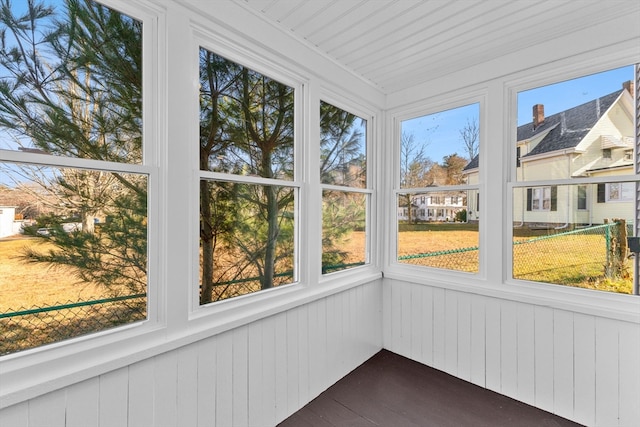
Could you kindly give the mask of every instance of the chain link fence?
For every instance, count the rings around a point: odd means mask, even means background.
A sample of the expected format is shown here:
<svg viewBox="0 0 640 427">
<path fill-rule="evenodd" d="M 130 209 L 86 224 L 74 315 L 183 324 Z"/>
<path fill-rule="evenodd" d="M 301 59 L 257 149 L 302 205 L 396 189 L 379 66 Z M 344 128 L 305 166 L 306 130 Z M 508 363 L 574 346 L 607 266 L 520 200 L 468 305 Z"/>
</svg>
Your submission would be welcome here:
<svg viewBox="0 0 640 427">
<path fill-rule="evenodd" d="M 28 309 L 21 308 L 15 311 L 0 313 L 0 356 L 87 334 L 146 319 L 146 294 L 139 294 L 98 300 L 72 302 L 44 307 L 32 307 Z"/>
<path fill-rule="evenodd" d="M 479 261 L 478 257 L 479 255 L 478 246 L 471 247 L 423 253 L 398 256 L 398 261 L 411 264 L 451 270 L 461 271 L 474 273 L 478 271 Z"/>
<path fill-rule="evenodd" d="M 605 280 L 614 281 L 631 281 L 631 263 L 627 261 L 627 247 L 626 238 L 632 231 L 631 226 L 626 225 L 624 221 L 616 221 L 611 223 L 531 238 L 521 238 L 514 240 L 513 253 L 513 276 L 517 279 L 597 288 L 597 284 Z"/>
<path fill-rule="evenodd" d="M 513 247 L 513 277 L 517 279 L 601 289 L 601 283 L 606 281 L 618 283 L 604 290 L 625 293 L 631 292 L 631 264 L 628 260 L 628 253 L 626 245 L 626 236 L 632 234 L 632 226 L 622 221 L 615 221 L 611 223 L 566 231 L 552 229 L 540 230 L 523 230 L 527 236 L 514 238 Z M 405 263 L 458 271 L 478 272 L 478 246 L 456 249 L 398 256 L 398 261 Z M 532 237 L 535 232 L 548 234 Z"/>
</svg>

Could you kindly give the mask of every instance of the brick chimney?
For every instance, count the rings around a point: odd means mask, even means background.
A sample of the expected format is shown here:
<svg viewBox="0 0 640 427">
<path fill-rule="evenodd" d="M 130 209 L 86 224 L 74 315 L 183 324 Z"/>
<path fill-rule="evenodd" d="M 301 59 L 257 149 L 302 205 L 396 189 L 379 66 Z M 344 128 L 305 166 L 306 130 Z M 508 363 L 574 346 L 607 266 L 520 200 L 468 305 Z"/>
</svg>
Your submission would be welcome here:
<svg viewBox="0 0 640 427">
<path fill-rule="evenodd" d="M 630 80 L 623 83 L 622 86 L 623 89 L 626 90 L 634 97 L 635 95 L 634 90 L 635 92 L 635 86 L 633 81 Z"/>
<path fill-rule="evenodd" d="M 537 104 L 533 106 L 533 128 L 534 130 L 544 123 L 544 105 L 542 104 Z"/>
</svg>

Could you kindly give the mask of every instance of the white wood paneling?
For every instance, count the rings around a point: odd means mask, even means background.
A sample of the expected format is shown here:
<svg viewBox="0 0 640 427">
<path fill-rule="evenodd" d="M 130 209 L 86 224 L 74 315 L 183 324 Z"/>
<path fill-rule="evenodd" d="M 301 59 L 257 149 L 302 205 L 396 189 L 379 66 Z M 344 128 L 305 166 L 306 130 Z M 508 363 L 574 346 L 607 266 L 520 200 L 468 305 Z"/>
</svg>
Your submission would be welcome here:
<svg viewBox="0 0 640 427">
<path fill-rule="evenodd" d="M 554 391 L 554 373 L 553 356 L 554 352 L 553 317 L 554 313 L 553 309 L 546 307 L 534 306 L 534 340 L 535 342 L 534 355 L 535 406 L 553 413 Z"/>
<path fill-rule="evenodd" d="M 516 323 L 517 331 L 517 381 L 518 395 L 522 401 L 533 406 L 535 400 L 535 329 L 534 306 L 526 304 L 517 304 L 517 319 Z"/>
<path fill-rule="evenodd" d="M 99 389 L 98 393 L 99 405 L 99 425 L 102 427 L 115 427 L 127 425 L 128 379 L 129 371 L 128 366 L 99 376 Z"/>
<path fill-rule="evenodd" d="M 574 407 L 574 419 L 578 422 L 585 425 L 593 425 L 595 421 L 595 409 L 596 405 L 595 398 L 595 367 L 596 350 L 595 341 L 595 317 L 579 314 L 574 314 L 574 365 L 575 377 L 574 384 L 575 388 Z"/>
<path fill-rule="evenodd" d="M 619 338 L 616 322 L 608 319 L 597 319 L 595 331 L 596 337 L 596 358 L 595 362 L 596 370 L 595 374 L 596 394 L 595 417 L 595 425 L 600 426 L 612 426 L 618 424 L 619 396 L 619 383 L 620 375 L 627 375 L 623 372 L 620 372 L 619 367 L 619 352 L 618 354 Z"/>
<path fill-rule="evenodd" d="M 610 25 L 610 21 L 628 14 L 638 13 L 638 7 L 630 2 L 617 2 L 616 6 L 606 7 L 600 2 L 577 2 L 569 0 L 558 0 L 543 2 L 508 2 L 497 0 L 454 1 L 440 0 L 421 1 L 415 0 L 392 1 L 330 0 L 301 0 L 295 1 L 233 0 L 238 4 L 280 29 L 291 38 L 305 43 L 388 93 L 400 90 L 409 90 L 412 86 L 447 75 L 455 70 L 462 70 L 486 63 L 502 56 L 530 48 L 584 28 L 595 22 Z M 213 2 L 200 2 L 199 7 L 206 11 L 218 6 Z M 532 52 L 539 54 L 539 49 Z"/>
<path fill-rule="evenodd" d="M 4 409 L 0 413 L 0 425 L 13 427 L 54 425 L 59 426 L 197 426 L 271 426 L 277 424 L 382 348 L 381 322 L 381 279 L 292 309 L 156 356 Z"/>
<path fill-rule="evenodd" d="M 28 426 L 60 426 L 64 425 L 65 421 L 66 406 L 67 402 L 66 395 L 66 390 L 60 390 L 43 395 L 29 401 L 28 410 Z"/>
<path fill-rule="evenodd" d="M 382 302 L 387 306 L 383 310 L 393 332 L 408 337 L 408 341 L 392 338 L 384 344 L 389 350 L 410 357 L 415 352 L 406 349 L 423 348 L 422 355 L 413 359 L 442 370 L 453 373 L 476 384 L 589 426 L 636 426 L 640 420 L 639 392 L 640 388 L 640 325 L 633 323 L 541 306 L 392 279 L 385 279 L 385 286 L 392 287 L 386 292 L 391 298 Z M 420 319 L 423 330 L 418 335 L 401 329 L 407 327 L 396 310 L 406 310 L 402 315 Z M 407 307 L 398 302 L 405 298 L 401 293 L 408 293 L 412 299 L 421 294 L 422 305 L 411 304 Z M 432 345 L 434 357 L 430 363 L 428 356 Z"/>
<path fill-rule="evenodd" d="M 67 403 L 65 419 L 67 427 L 89 427 L 98 426 L 99 388 L 99 378 L 94 378 L 75 384 L 67 389 Z"/>
</svg>

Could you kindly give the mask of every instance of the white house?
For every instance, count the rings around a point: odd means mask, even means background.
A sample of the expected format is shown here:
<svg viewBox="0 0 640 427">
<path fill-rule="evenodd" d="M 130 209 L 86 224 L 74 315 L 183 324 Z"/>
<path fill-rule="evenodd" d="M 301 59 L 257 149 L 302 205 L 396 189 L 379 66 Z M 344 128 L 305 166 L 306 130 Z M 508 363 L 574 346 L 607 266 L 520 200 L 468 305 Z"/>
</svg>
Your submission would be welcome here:
<svg viewBox="0 0 640 427">
<path fill-rule="evenodd" d="M 409 210 L 411 210 L 411 216 L 413 220 L 424 221 L 446 221 L 444 222 L 454 221 L 457 213 L 466 208 L 467 192 L 428 192 L 430 193 L 411 195 L 411 209 L 403 205 L 404 198 L 400 200 L 400 205 L 398 209 L 398 220 L 409 220 Z"/>
<path fill-rule="evenodd" d="M 633 82 L 624 82 L 620 90 L 560 112 L 545 117 L 543 104 L 533 105 L 533 121 L 517 127 L 516 158 L 516 181 L 534 181 L 634 174 L 634 121 Z M 633 224 L 635 182 L 604 182 L 596 185 L 547 185 L 521 189 L 514 192 L 513 207 L 513 220 L 515 224 L 549 224 L 562 227 L 604 223 L 606 219 L 621 218 Z M 478 181 L 477 156 L 465 168 L 463 172 L 470 183 Z M 470 219 L 475 219 L 480 210 L 472 206 L 475 200 L 471 200 Z"/>
<path fill-rule="evenodd" d="M 640 297 L 514 280 L 510 257 L 513 205 L 524 205 L 511 194 L 534 185 L 516 180 L 510 165 L 515 164 L 513 102 L 517 92 L 609 69 L 640 63 L 640 3 L 635 0 L 473 1 L 249 0 L 99 0 L 141 21 L 144 28 L 143 102 L 146 149 L 139 165 L 0 150 L 0 161 L 126 172 L 149 180 L 148 318 L 141 322 L 0 357 L 0 426 L 275 426 L 383 348 L 501 394 L 589 426 L 624 427 L 640 426 Z M 295 195 L 295 283 L 203 306 L 198 304 L 199 183 L 220 175 L 199 170 L 199 107 L 198 56 L 200 46 L 295 88 L 295 178 L 286 183 Z M 479 220 L 479 269 L 474 274 L 398 263 L 396 255 L 399 182 L 400 121 L 472 103 L 480 104 L 480 157 L 467 186 L 470 217 Z M 322 275 L 322 189 L 319 174 L 319 104 L 323 99 L 367 120 L 369 144 L 366 188 L 349 189 L 366 197 L 366 265 Z M 612 162 L 623 163 L 630 136 L 637 152 L 637 133 L 602 132 L 589 146 L 573 145 L 565 157 L 576 161 L 571 173 L 590 186 L 604 183 L 601 160 L 581 161 L 588 150 L 611 150 Z M 520 156 L 526 174 L 546 161 L 532 135 L 517 138 L 528 151 Z M 635 111 L 627 109 L 627 94 L 617 94 L 604 115 L 638 114 L 635 91 Z M 240 176 L 237 181 L 273 185 L 273 178 Z M 634 170 L 606 182 L 640 182 Z M 536 187 L 544 187 L 546 181 L 536 178 Z M 615 197 L 616 188 L 609 187 L 609 198 Z M 629 189 L 617 186 L 620 197 Z"/>
<path fill-rule="evenodd" d="M 0 238 L 10 236 L 15 234 L 14 230 L 15 210 L 16 208 L 12 206 L 0 206 Z"/>
</svg>

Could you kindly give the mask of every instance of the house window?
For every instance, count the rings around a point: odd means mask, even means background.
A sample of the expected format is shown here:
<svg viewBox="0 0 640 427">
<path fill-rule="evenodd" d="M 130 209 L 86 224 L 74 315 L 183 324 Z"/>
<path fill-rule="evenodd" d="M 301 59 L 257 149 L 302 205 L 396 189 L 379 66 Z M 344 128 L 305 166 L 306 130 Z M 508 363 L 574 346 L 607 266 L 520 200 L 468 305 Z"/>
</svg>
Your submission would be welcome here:
<svg viewBox="0 0 640 427">
<path fill-rule="evenodd" d="M 540 187 L 527 189 L 527 211 L 548 211 L 557 209 L 557 186 L 551 187 Z"/>
<path fill-rule="evenodd" d="M 601 184 L 599 185 L 604 185 L 605 196 L 604 198 L 606 202 L 628 202 L 634 200 L 635 188 L 635 184 L 632 182 L 618 182 L 614 183 Z"/>
<path fill-rule="evenodd" d="M 335 106 L 327 102 L 321 101 L 320 106 L 320 178 L 322 186 L 322 269 L 323 273 L 330 273 L 366 264 L 368 257 L 367 228 L 367 214 L 370 198 L 367 175 L 367 120 Z M 418 199 L 414 198 L 408 206 L 411 210 Z M 410 211 L 408 215 L 415 217 L 417 212 Z"/>
<path fill-rule="evenodd" d="M 577 209 L 580 210 L 586 210 L 587 208 L 587 186 L 583 185 L 579 185 L 578 187 L 577 185 Z"/>
<path fill-rule="evenodd" d="M 479 187 L 479 142 L 480 104 L 476 103 L 416 117 L 402 118 L 399 139 L 399 171 L 397 191 L 397 206 L 404 206 L 406 200 L 416 194 L 427 197 L 431 208 L 427 210 L 427 223 L 417 223 L 411 220 L 399 221 L 397 225 L 397 261 L 402 264 L 410 264 L 418 266 L 477 273 L 479 269 L 478 245 L 479 239 L 479 225 L 476 216 L 472 222 L 465 216 L 457 216 L 443 206 L 447 203 L 460 204 L 460 192 L 477 192 Z M 453 228 L 442 223 L 459 219 L 460 223 Z"/>
<path fill-rule="evenodd" d="M 0 133 L 4 136 L 0 143 L 0 186 L 12 189 L 0 194 L 0 205 L 17 206 L 26 223 L 17 239 L 4 245 L 14 245 L 13 250 L 0 252 L 1 290 L 0 312 L 4 313 L 0 327 L 0 355 L 11 353 L 147 319 L 147 271 L 150 264 L 148 226 L 156 221 L 147 208 L 156 204 L 156 195 L 149 192 L 149 182 L 156 179 L 156 169 L 147 153 L 147 139 L 143 133 L 142 51 L 143 39 L 142 22 L 95 2 L 71 2 L 67 9 L 58 1 L 44 1 L 44 7 L 18 2 L 2 11 L 3 48 L 0 52 L 0 80 L 10 89 L 1 92 Z M 28 54 L 19 54 L 21 46 L 38 46 Z"/>
<path fill-rule="evenodd" d="M 271 288 L 296 281 L 295 263 L 296 203 L 300 186 L 294 182 L 294 110 L 295 92 L 293 88 L 218 55 L 205 48 L 199 48 L 200 86 L 200 271 L 200 304 L 206 304 Z"/>
<path fill-rule="evenodd" d="M 602 151 L 602 158 L 611 158 L 611 148 L 602 148 L 602 135 L 592 134 L 599 130 L 627 134 L 629 129 L 636 129 L 633 98 L 637 97 L 637 91 L 630 92 L 634 75 L 634 66 L 628 66 L 598 74 L 528 90 L 518 93 L 518 120 L 516 144 L 534 140 L 533 156 L 520 169 L 511 171 L 511 188 L 513 212 L 512 251 L 512 274 L 515 279 L 556 284 L 621 293 L 632 293 L 633 283 L 633 263 L 629 261 L 624 245 L 620 245 L 632 231 L 637 209 L 635 190 L 638 176 L 631 162 L 602 164 L 595 161 L 592 153 Z M 534 117 L 539 124 L 535 127 L 530 114 L 532 105 L 544 105 L 553 106 L 554 110 L 537 108 L 541 115 Z M 564 96 L 565 90 L 590 94 L 589 100 Z M 566 153 L 556 147 L 568 150 L 576 149 L 568 163 Z"/>
</svg>

